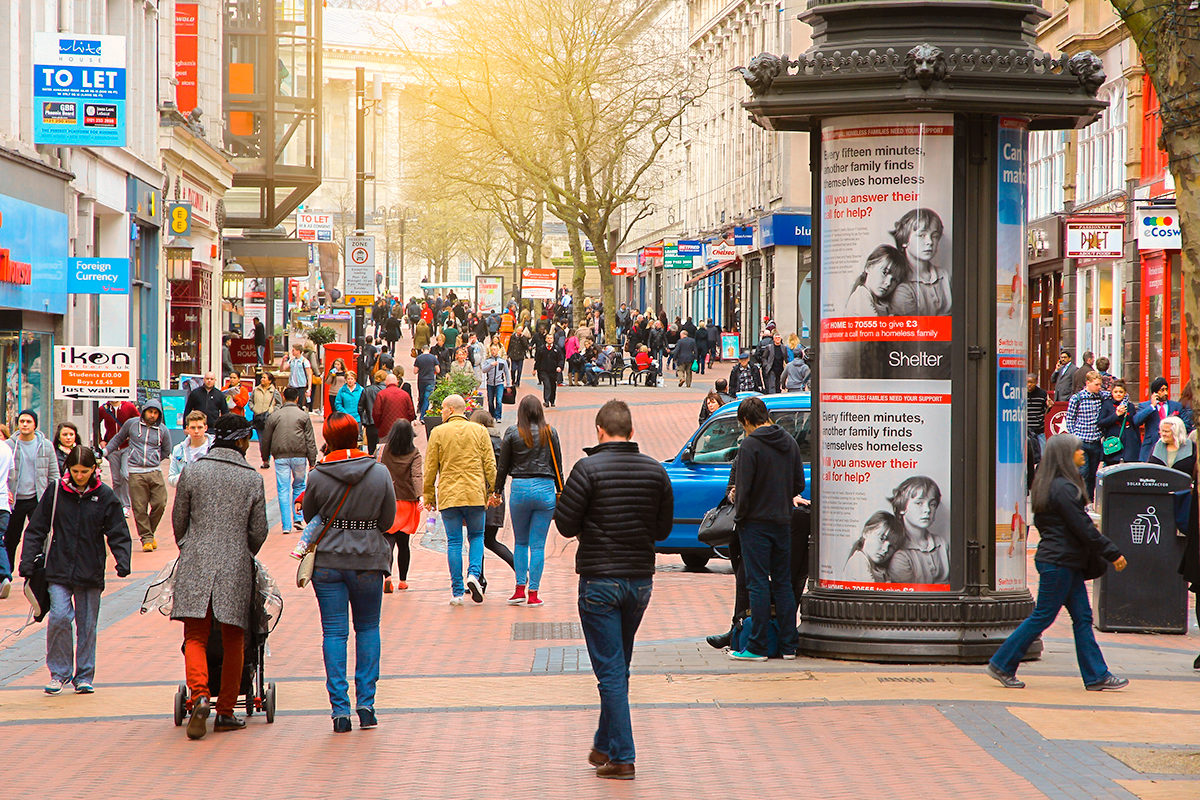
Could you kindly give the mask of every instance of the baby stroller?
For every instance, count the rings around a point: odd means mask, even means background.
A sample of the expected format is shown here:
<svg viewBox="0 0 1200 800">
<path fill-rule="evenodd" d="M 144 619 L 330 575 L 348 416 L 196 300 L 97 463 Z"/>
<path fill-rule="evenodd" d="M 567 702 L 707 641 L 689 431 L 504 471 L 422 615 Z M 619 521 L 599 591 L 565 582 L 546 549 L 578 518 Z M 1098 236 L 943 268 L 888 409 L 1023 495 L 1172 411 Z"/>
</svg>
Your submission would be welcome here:
<svg viewBox="0 0 1200 800">
<path fill-rule="evenodd" d="M 283 600 L 277 584 L 265 567 L 255 558 L 254 565 L 254 585 L 251 614 L 251 624 L 244 636 L 244 662 L 239 701 L 248 717 L 259 711 L 263 713 L 267 723 L 273 723 L 276 709 L 276 683 L 266 681 L 264 662 L 267 651 L 267 639 L 280 619 L 283 608 Z M 171 561 L 152 583 L 142 609 L 142 614 L 154 607 L 168 617 L 171 612 L 175 561 Z M 207 648 L 207 656 L 210 681 L 219 681 L 223 659 L 222 637 L 219 626 L 213 624 Z M 174 697 L 174 724 L 180 727 L 192 711 L 193 701 L 186 683 L 180 683 Z"/>
</svg>

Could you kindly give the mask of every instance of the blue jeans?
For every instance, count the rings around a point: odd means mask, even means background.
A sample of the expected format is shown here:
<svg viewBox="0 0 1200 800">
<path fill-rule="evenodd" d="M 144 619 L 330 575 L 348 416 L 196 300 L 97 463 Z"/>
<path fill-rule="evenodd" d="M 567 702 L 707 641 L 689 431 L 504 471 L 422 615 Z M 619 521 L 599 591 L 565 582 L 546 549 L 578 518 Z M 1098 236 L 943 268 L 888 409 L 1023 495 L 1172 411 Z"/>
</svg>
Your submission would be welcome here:
<svg viewBox="0 0 1200 800">
<path fill-rule="evenodd" d="M 1081 446 L 1085 454 L 1085 464 L 1080 469 L 1080 474 L 1087 489 L 1089 503 L 1095 499 L 1095 487 L 1098 469 L 1103 460 L 1103 452 L 1100 440 L 1094 441 L 1081 440 Z"/>
<path fill-rule="evenodd" d="M 312 583 L 318 603 L 323 633 L 323 658 L 327 678 L 326 685 L 332 709 L 332 717 L 348 717 L 351 711 L 347 673 L 347 644 L 349 633 L 349 614 L 353 615 L 355 635 L 355 708 L 374 710 L 376 686 L 379 677 L 381 648 L 379 624 L 383 589 L 383 573 L 379 571 L 340 570 L 317 567 L 313 572 Z"/>
<path fill-rule="evenodd" d="M 769 624 L 773 601 L 779 630 L 780 648 L 782 654 L 794 654 L 798 651 L 797 606 L 791 583 L 791 529 L 788 523 L 747 522 L 738 524 L 737 529 L 751 611 L 751 635 L 748 646 L 750 652 L 759 655 L 767 655 Z"/>
<path fill-rule="evenodd" d="M 304 492 L 306 485 L 307 459 L 303 457 L 291 457 L 287 458 L 276 458 L 274 466 L 282 530 L 286 533 L 291 531 L 294 526 L 294 518 L 293 511 L 296 499 Z"/>
<path fill-rule="evenodd" d="M 1065 605 L 1072 620 L 1076 654 L 1084 685 L 1100 682 L 1109 672 L 1092 630 L 1092 612 L 1082 572 L 1068 567 L 1037 561 L 1035 565 L 1039 575 L 1039 589 L 1034 611 L 1006 640 L 989 662 L 997 669 L 1008 674 L 1015 674 L 1021 660 L 1034 640 L 1054 622 L 1060 609 Z"/>
<path fill-rule="evenodd" d="M 514 569 L 517 585 L 526 585 L 531 592 L 538 590 L 544 567 L 545 545 L 549 526 L 554 513 L 556 497 L 554 480 L 550 478 L 517 478 L 512 481 L 508 506 L 515 537 L 514 558 Z"/>
<path fill-rule="evenodd" d="M 579 614 L 593 671 L 597 679 L 601 706 L 599 721 L 593 743 L 594 748 L 608 755 L 613 763 L 632 763 L 636 760 L 629 704 L 629 670 L 635 635 L 650 600 L 652 588 L 652 578 L 594 577 L 580 576 L 578 603 Z"/>
<path fill-rule="evenodd" d="M 500 421 L 503 411 L 502 397 L 505 387 L 503 384 L 493 386 L 489 385 L 487 388 L 487 396 L 489 412 L 495 421 Z"/>
<path fill-rule="evenodd" d="M 418 403 L 418 407 L 416 412 L 418 422 L 424 417 L 429 405 L 429 399 L 434 388 L 434 383 L 423 384 L 418 383 L 417 392 L 419 396 Z"/>
<path fill-rule="evenodd" d="M 12 568 L 8 558 L 7 548 L 0 543 L 0 579 L 12 579 Z M 11 515 L 10 511 L 0 511 L 0 539 L 3 539 L 3 535 L 6 531 L 10 520 Z"/>
<path fill-rule="evenodd" d="M 76 587 L 51 583 L 49 587 L 51 606 L 47 618 L 46 644 L 47 664 L 51 677 L 64 682 L 75 681 L 94 682 L 97 627 L 101 596 L 100 588 Z M 73 623 L 75 636 L 74 649 L 72 639 L 72 629 Z"/>
<path fill-rule="evenodd" d="M 468 565 L 468 574 L 478 578 L 482 572 L 486 510 L 484 506 L 465 506 L 440 509 L 447 536 L 447 556 L 452 586 L 452 592 L 455 597 L 464 595 L 464 582 L 462 569 L 463 530 L 465 526 L 469 546 Z"/>
</svg>

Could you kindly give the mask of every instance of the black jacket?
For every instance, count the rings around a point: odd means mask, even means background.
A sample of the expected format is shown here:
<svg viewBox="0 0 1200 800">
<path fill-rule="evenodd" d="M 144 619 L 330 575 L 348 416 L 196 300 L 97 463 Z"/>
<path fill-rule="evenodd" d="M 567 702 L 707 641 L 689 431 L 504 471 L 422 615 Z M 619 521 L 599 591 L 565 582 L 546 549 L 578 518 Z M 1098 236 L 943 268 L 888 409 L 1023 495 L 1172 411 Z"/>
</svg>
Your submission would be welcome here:
<svg viewBox="0 0 1200 800">
<path fill-rule="evenodd" d="M 130 575 L 131 541 L 121 504 L 113 490 L 94 476 L 83 492 L 78 491 L 70 479 L 57 481 L 47 489 L 32 516 L 25 532 L 19 570 L 21 577 L 28 577 L 32 574 L 36 557 L 43 549 L 53 515 L 54 529 L 46 566 L 46 577 L 49 582 L 71 586 L 103 589 L 106 560 L 105 539 L 115 559 L 117 576 L 122 577 Z M 58 495 L 56 509 L 54 503 L 56 491 Z"/>
<path fill-rule="evenodd" d="M 698 359 L 699 355 L 697 347 L 697 341 L 690 336 L 686 338 L 681 337 L 675 346 L 673 354 L 677 365 L 685 365 L 689 366 Z"/>
<path fill-rule="evenodd" d="M 728 383 L 728 391 L 735 396 L 742 391 L 753 391 L 762 393 L 764 389 L 763 370 L 751 360 L 744 369 L 739 362 L 735 363 L 732 369 Z M 748 373 L 750 388 L 743 388 L 739 385 L 743 373 Z"/>
<path fill-rule="evenodd" d="M 1035 557 L 1035 561 L 1067 567 L 1081 571 L 1085 570 L 1090 552 L 1096 551 L 1109 562 L 1115 562 L 1122 554 L 1113 542 L 1101 534 L 1086 512 L 1083 493 L 1069 480 L 1060 477 L 1054 479 L 1050 491 L 1050 511 L 1035 512 L 1033 522 L 1040 535 L 1040 540 Z"/>
<path fill-rule="evenodd" d="M 636 443 L 615 441 L 584 449 L 588 456 L 576 463 L 557 502 L 554 518 L 558 530 L 564 537 L 578 537 L 576 573 L 590 577 L 652 577 L 655 569 L 654 542 L 664 540 L 671 532 L 674 510 L 672 486 L 665 470 L 658 461 L 640 453 Z"/>
<path fill-rule="evenodd" d="M 1127 412 L 1122 416 L 1116 415 L 1116 404 L 1110 395 L 1102 398 L 1100 414 L 1096 422 L 1104 438 L 1121 436 L 1123 447 L 1121 452 L 1104 456 L 1105 463 L 1134 462 L 1139 460 L 1141 441 L 1139 426 L 1133 424 L 1133 418 L 1137 405 L 1130 400 L 1126 401 Z"/>
<path fill-rule="evenodd" d="M 541 429 L 535 426 L 531 427 L 531 433 L 534 444 L 532 448 L 527 446 L 521 436 L 517 426 L 513 425 L 508 428 L 503 435 L 497 455 L 497 475 L 495 485 L 495 492 L 501 492 L 507 478 L 554 478 L 558 490 L 563 476 L 555 468 L 555 459 L 561 470 L 562 460 L 561 448 L 557 432 L 550 427 L 550 447 L 541 444 Z"/>
<path fill-rule="evenodd" d="M 510 360 L 516 362 L 522 361 L 527 357 L 528 347 L 528 340 L 523 334 L 517 333 L 513 333 L 509 340 L 507 351 L 507 355 Z"/>
<path fill-rule="evenodd" d="M 538 346 L 535 356 L 535 369 L 539 374 L 548 375 L 554 375 L 563 368 L 565 362 L 564 349 L 557 345 L 552 348 L 543 343 Z"/>
<path fill-rule="evenodd" d="M 200 386 L 190 392 L 186 398 L 183 416 L 185 420 L 190 411 L 200 411 L 206 414 L 210 429 L 216 421 L 228 411 L 225 394 L 215 386 L 211 389 Z"/>
<path fill-rule="evenodd" d="M 741 442 L 729 479 L 729 485 L 736 488 L 734 499 L 735 519 L 738 523 L 755 522 L 790 524 L 794 507 L 793 498 L 805 490 L 802 455 L 794 438 L 776 424 L 759 426 Z"/>
</svg>

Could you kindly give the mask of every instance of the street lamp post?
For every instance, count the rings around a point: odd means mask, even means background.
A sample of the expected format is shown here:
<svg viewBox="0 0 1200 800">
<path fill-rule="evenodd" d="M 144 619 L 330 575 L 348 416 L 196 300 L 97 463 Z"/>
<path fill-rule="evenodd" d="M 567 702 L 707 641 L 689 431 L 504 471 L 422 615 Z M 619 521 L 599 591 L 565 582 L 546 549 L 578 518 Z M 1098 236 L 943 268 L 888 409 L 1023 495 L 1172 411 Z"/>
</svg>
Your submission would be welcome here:
<svg viewBox="0 0 1200 800">
<path fill-rule="evenodd" d="M 1025 385 L 1028 315 L 1025 228 L 1028 131 L 1083 127 L 1105 107 L 1094 97 L 1104 78 L 1099 59 L 1087 52 L 1055 58 L 1036 49 L 1035 25 L 1049 16 L 1037 0 L 940 0 L 936 3 L 889 0 L 811 0 L 801 16 L 814 30 L 812 49 L 794 60 L 762 53 L 741 70 L 753 97 L 743 105 L 766 129 L 809 132 L 812 172 L 814 371 L 812 409 L 814 534 L 809 589 L 802 602 L 801 647 L 810 654 L 842 658 L 908 662 L 983 662 L 1033 608 L 1025 580 Z"/>
</svg>

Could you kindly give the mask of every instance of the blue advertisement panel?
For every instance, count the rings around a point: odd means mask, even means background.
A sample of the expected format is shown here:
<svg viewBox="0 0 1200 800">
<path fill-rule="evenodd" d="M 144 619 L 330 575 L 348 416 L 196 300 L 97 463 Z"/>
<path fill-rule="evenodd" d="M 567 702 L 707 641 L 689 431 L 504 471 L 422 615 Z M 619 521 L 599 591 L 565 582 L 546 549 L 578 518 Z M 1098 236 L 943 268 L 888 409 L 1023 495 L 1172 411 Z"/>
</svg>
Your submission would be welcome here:
<svg viewBox="0 0 1200 800">
<path fill-rule="evenodd" d="M 68 240 L 67 219 L 66 214 L 0 194 L 0 306 L 62 315 L 67 309 L 67 258 Z"/>
<path fill-rule="evenodd" d="M 74 146 L 124 146 L 126 142 L 126 70 L 124 37 L 39 32 L 34 34 L 33 98 L 34 102 L 34 141 L 39 144 Z"/>
<path fill-rule="evenodd" d="M 995 556 L 995 589 L 1000 590 L 1020 590 L 1026 588 L 1026 419 L 1027 329 L 1028 309 L 1025 288 L 1027 284 L 1026 217 L 1027 179 L 1026 153 L 1027 129 L 1024 120 L 1002 117 L 997 124 L 997 212 L 996 245 L 997 341 Z"/>
<path fill-rule="evenodd" d="M 67 291 L 71 294 L 128 294 L 130 290 L 130 258 L 69 258 L 67 267 Z"/>
<path fill-rule="evenodd" d="M 753 242 L 754 230 L 753 226 L 740 226 L 734 228 L 734 244 L 740 246 L 753 246 Z"/>
<path fill-rule="evenodd" d="M 811 214 L 802 214 L 786 213 L 784 214 L 773 214 L 760 220 L 761 240 L 761 247 L 767 247 L 777 245 L 811 246 Z"/>
</svg>

